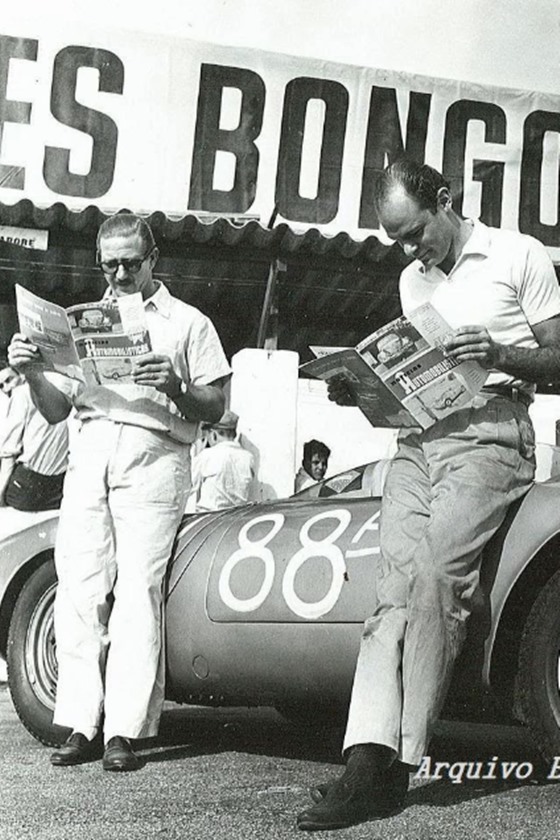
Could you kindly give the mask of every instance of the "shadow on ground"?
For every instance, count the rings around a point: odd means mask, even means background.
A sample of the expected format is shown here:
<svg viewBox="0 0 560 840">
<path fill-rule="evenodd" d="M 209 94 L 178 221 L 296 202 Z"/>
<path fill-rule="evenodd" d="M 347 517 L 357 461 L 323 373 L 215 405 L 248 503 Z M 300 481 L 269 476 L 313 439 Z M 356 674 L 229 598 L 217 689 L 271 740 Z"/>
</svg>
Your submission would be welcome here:
<svg viewBox="0 0 560 840">
<path fill-rule="evenodd" d="M 272 709 L 209 709 L 197 707 L 177 707 L 164 712 L 158 740 L 142 742 L 146 762 L 169 762 L 194 756 L 228 752 L 255 754 L 318 763 L 317 776 L 317 782 L 340 775 L 343 763 L 340 752 L 344 730 L 321 726 L 294 726 Z M 544 765 L 527 732 L 521 727 L 451 722 L 440 722 L 433 741 L 430 758 L 433 769 L 436 762 L 482 762 L 478 776 L 493 775 L 497 778 L 465 780 L 460 784 L 454 783 L 444 775 L 441 779 L 411 777 L 411 786 L 406 805 L 447 806 L 501 793 L 520 787 L 550 784 L 546 777 L 549 768 Z M 525 763 L 524 775 L 530 765 L 533 771 L 524 779 L 501 777 L 501 762 Z"/>
</svg>

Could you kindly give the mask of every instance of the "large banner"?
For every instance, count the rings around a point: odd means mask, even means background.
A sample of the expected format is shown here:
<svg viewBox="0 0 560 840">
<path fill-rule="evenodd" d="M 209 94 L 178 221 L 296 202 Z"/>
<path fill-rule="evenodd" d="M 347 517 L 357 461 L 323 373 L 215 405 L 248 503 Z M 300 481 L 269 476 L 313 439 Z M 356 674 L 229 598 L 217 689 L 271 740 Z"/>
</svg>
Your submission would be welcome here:
<svg viewBox="0 0 560 840">
<path fill-rule="evenodd" d="M 108 212 L 122 208 L 180 216 L 193 212 L 255 217 L 264 225 L 285 220 L 296 229 L 316 227 L 329 236 L 343 230 L 360 240 L 378 229 L 373 200 L 379 170 L 404 151 L 442 170 L 451 182 L 457 210 L 495 225 L 519 230 L 538 237 L 560 262 L 559 162 L 560 158 L 560 97 L 305 59 L 171 38 L 113 31 L 71 31 L 65 26 L 45 34 L 32 31 L 8 31 L 0 36 L 0 201 L 10 204 L 26 197 L 42 207 L 61 201 L 74 210 L 93 204 Z"/>
</svg>

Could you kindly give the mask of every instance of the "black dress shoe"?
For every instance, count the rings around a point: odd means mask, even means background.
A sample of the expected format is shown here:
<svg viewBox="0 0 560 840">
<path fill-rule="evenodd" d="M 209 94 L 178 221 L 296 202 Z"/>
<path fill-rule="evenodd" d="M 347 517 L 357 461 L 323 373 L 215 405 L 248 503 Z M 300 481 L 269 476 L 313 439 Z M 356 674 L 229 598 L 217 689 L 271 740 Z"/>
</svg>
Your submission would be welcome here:
<svg viewBox="0 0 560 840">
<path fill-rule="evenodd" d="M 397 810 L 403 806 L 408 789 L 409 777 L 409 771 L 405 765 L 396 760 L 391 766 L 387 772 L 386 781 L 384 788 L 384 795 L 389 803 Z M 337 781 L 335 780 L 317 784 L 317 785 L 309 790 L 310 798 L 316 803 L 321 802 L 326 796 L 331 786 Z"/>
<path fill-rule="evenodd" d="M 98 757 L 98 741 L 95 739 L 91 741 L 86 738 L 82 733 L 74 732 L 68 738 L 64 744 L 57 750 L 51 754 L 50 759 L 51 764 L 55 766 L 71 766 L 80 764 L 94 759 Z"/>
<path fill-rule="evenodd" d="M 379 777 L 371 782 L 364 781 L 363 785 L 347 781 L 343 778 L 332 782 L 322 784 L 312 789 L 311 796 L 316 804 L 299 815 L 297 819 L 298 828 L 307 831 L 332 830 L 346 827 L 371 820 L 387 817 L 399 810 L 403 805 L 408 785 L 408 771 L 404 765 L 396 762 Z"/>
<path fill-rule="evenodd" d="M 106 743 L 103 759 L 103 769 L 108 771 L 123 772 L 138 770 L 142 765 L 141 759 L 133 752 L 129 739 L 119 736 L 114 736 Z"/>
</svg>

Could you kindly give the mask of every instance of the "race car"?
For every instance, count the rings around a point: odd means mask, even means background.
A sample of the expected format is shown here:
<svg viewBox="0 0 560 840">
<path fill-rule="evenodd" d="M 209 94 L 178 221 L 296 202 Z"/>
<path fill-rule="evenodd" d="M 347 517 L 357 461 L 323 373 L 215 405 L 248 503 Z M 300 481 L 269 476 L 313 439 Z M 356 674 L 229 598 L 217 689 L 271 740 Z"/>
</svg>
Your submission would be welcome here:
<svg viewBox="0 0 560 840">
<path fill-rule="evenodd" d="M 387 462 L 375 462 L 325 480 L 288 499 L 241 506 L 224 511 L 185 516 L 179 529 L 167 577 L 166 620 L 167 697 L 176 702 L 215 705 L 271 705 L 298 721 L 341 723 L 348 703 L 363 621 L 371 614 L 375 604 L 375 567 L 379 557 L 379 522 L 382 485 Z M 481 567 L 484 597 L 470 619 L 466 645 L 455 672 L 448 707 L 468 719 L 485 698 L 498 698 L 501 708 L 530 728 L 544 756 L 560 755 L 560 478 L 534 484 L 523 500 L 511 509 L 506 520 L 485 551 Z M 52 723 L 57 674 L 56 649 L 53 627 L 53 602 L 57 583 L 53 560 L 57 514 L 27 514 L 0 535 L 0 653 L 7 658 L 10 689 L 17 712 L 27 729 L 44 744 L 58 745 L 68 733 Z"/>
</svg>

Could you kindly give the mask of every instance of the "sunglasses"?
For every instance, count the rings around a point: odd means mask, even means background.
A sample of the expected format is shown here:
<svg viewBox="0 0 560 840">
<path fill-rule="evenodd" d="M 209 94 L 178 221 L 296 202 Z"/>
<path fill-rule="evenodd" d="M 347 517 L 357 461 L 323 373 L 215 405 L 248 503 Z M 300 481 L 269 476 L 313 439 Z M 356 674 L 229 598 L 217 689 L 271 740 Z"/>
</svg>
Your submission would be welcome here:
<svg viewBox="0 0 560 840">
<path fill-rule="evenodd" d="M 102 261 L 98 259 L 97 264 L 106 275 L 114 275 L 117 273 L 120 266 L 128 273 L 133 274 L 137 274 L 141 268 L 143 264 L 150 256 L 153 252 L 155 248 L 151 248 L 149 252 L 142 258 L 127 258 Z"/>
</svg>

